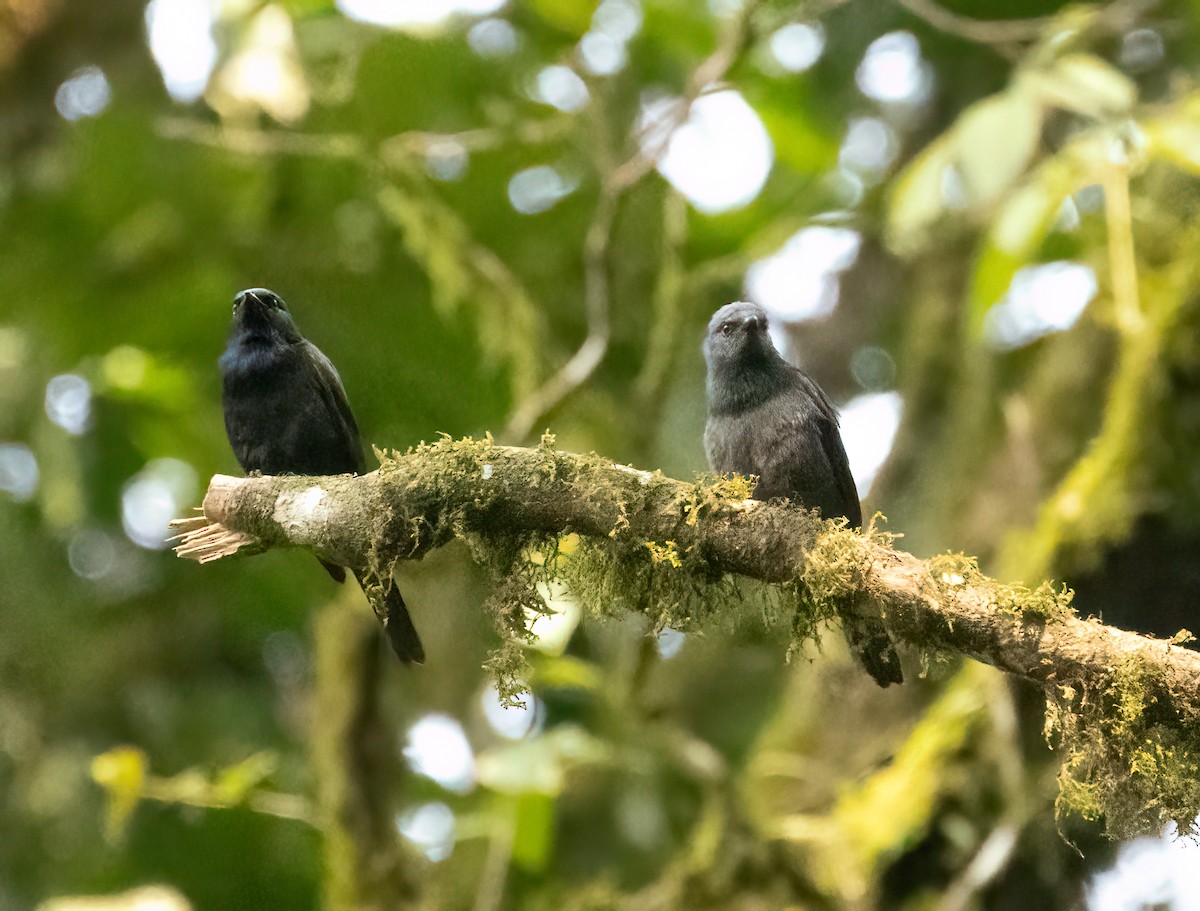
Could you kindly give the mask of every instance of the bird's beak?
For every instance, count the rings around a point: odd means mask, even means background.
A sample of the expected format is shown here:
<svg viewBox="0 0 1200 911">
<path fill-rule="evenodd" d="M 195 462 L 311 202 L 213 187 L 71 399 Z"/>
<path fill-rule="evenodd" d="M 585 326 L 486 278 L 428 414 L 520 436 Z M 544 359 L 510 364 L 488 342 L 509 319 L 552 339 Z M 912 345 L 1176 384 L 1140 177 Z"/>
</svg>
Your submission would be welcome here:
<svg viewBox="0 0 1200 911">
<path fill-rule="evenodd" d="M 254 327 L 265 328 L 269 323 L 270 306 L 256 293 L 255 289 L 250 289 L 242 292 L 235 297 L 234 308 L 234 322 L 245 327 Z"/>
<path fill-rule="evenodd" d="M 235 304 L 240 309 L 260 309 L 266 304 L 258 294 L 255 289 L 249 289 L 238 294 L 235 298 Z"/>
</svg>

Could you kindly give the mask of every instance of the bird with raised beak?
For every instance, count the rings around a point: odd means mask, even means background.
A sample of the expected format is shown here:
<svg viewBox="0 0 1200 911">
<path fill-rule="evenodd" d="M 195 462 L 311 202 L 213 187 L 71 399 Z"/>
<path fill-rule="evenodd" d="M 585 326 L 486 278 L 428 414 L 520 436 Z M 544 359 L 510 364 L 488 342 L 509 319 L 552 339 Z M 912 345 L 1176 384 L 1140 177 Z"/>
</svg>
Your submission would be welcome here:
<svg viewBox="0 0 1200 911">
<path fill-rule="evenodd" d="M 247 473 L 316 475 L 359 474 L 364 468 L 361 437 L 339 374 L 329 359 L 299 332 L 285 303 L 270 290 L 255 288 L 239 293 L 233 303 L 232 331 L 219 363 L 223 384 L 223 408 L 227 434 L 239 464 Z M 380 604 L 373 604 L 396 654 L 404 663 L 424 663 L 424 651 L 400 591 L 389 578 Z M 322 565 L 337 582 L 345 581 L 345 568 L 322 560 Z"/>
</svg>

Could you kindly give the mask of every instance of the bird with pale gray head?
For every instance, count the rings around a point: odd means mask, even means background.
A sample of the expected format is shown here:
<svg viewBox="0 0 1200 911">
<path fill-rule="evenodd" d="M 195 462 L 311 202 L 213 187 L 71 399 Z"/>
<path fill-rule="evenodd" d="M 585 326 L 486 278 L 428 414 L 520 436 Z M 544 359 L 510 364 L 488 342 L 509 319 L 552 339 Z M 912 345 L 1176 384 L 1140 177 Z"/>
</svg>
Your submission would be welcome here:
<svg viewBox="0 0 1200 911">
<path fill-rule="evenodd" d="M 755 496 L 762 500 L 785 498 L 798 507 L 819 510 L 824 519 L 845 518 L 853 528 L 862 526 L 861 507 L 840 433 L 837 412 L 823 390 L 802 370 L 788 363 L 775 347 L 768 332 L 769 322 L 765 309 L 753 303 L 737 302 L 721 307 L 710 320 L 703 347 L 707 368 L 707 418 L 704 441 L 711 470 L 758 477 Z M 904 681 L 899 659 L 881 618 L 846 609 L 841 617 L 847 640 L 856 658 L 881 687 Z"/>
</svg>

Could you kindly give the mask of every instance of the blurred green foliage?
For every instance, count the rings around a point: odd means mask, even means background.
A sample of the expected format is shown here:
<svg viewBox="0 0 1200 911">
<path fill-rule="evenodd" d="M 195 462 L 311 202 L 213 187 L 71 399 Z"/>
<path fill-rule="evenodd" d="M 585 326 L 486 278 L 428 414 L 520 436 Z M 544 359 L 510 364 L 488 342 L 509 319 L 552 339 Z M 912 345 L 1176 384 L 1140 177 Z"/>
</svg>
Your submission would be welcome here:
<svg viewBox="0 0 1200 911">
<path fill-rule="evenodd" d="M 703 467 L 703 326 L 717 305 L 742 295 L 746 269 L 812 223 L 853 227 L 863 241 L 833 313 L 788 328 L 794 350 L 841 403 L 868 389 L 849 369 L 854 353 L 877 347 L 889 355 L 905 410 L 893 452 L 868 497 L 916 553 L 961 549 L 1031 587 L 1054 575 L 1078 584 L 1080 610 L 1167 635 L 1189 621 L 1168 608 L 1193 603 L 1200 483 L 1200 371 L 1194 272 L 1200 161 L 1195 5 L 1122 0 L 1099 6 L 930 0 L 725 3 L 643 0 L 625 66 L 613 76 L 588 75 L 577 50 L 598 11 L 588 0 L 513 0 L 495 15 L 513 29 L 512 53 L 485 56 L 472 49 L 468 15 L 413 32 L 352 22 L 325 0 L 217 4 L 217 66 L 204 97 L 187 104 L 170 99 L 146 45 L 141 1 L 94 5 L 37 0 L 0 5 L 0 441 L 29 448 L 39 475 L 26 498 L 14 458 L 0 464 L 0 667 L 0 910 L 28 908 L 49 897 L 169 883 L 198 908 L 312 908 L 321 902 L 322 836 L 306 813 L 325 773 L 308 760 L 309 731 L 329 719 L 316 712 L 311 618 L 318 609 L 365 610 L 357 591 L 336 592 L 314 561 L 283 553 L 199 568 L 137 543 L 123 496 L 190 509 L 211 474 L 237 470 L 223 435 L 216 368 L 235 291 L 268 285 L 289 301 L 301 327 L 338 365 L 367 441 L 400 449 L 441 433 L 504 436 L 513 416 L 569 359 L 589 332 L 588 302 L 599 288 L 611 336 L 594 374 L 532 417 L 526 437 L 552 424 L 560 444 L 686 478 Z M 380 693 L 385 749 L 397 761 L 411 724 L 435 711 L 459 720 L 475 752 L 478 785 L 460 793 L 400 772 L 372 798 L 385 821 L 442 802 L 457 820 L 449 858 L 410 861 L 431 908 L 1064 907 L 1077 900 L 1085 871 L 1108 856 L 1089 823 L 1065 821 L 1086 862 L 1061 840 L 1053 818 L 1055 764 L 1041 738 L 1040 701 L 988 671 L 936 656 L 899 691 L 876 692 L 827 636 L 825 653 L 785 665 L 786 631 L 764 631 L 753 595 L 737 628 L 690 635 L 678 656 L 660 659 L 641 619 L 584 619 L 561 653 L 532 656 L 538 733 L 511 743 L 485 717 L 491 682 L 480 666 L 499 642 L 481 610 L 490 582 L 456 546 L 399 572 L 431 660 L 419 673 L 386 668 Z M 615 175 L 638 160 L 639 115 L 650 94 L 697 95 L 715 80 L 743 93 L 774 144 L 774 167 L 753 202 L 716 216 L 698 213 L 652 168 L 627 186 Z M 1092 267 L 1099 290 L 1072 329 L 1008 349 L 987 340 L 994 308 L 1026 265 L 1067 259 Z M 921 104 L 889 106 L 863 96 L 855 75 L 873 41 L 900 30 L 915 36 L 930 83 Z M 291 118 L 236 91 L 235 72 L 267 16 L 282 21 L 302 113 Z M 56 91 L 82 67 L 96 65 L 108 77 L 111 105 L 69 122 L 55 110 Z M 551 164 L 573 189 L 537 215 L 516 211 L 507 190 L 516 172 Z M 587 83 L 588 103 L 573 113 L 534 100 L 530 88 L 548 65 L 571 66 Z M 819 26 L 824 53 L 804 72 L 788 72 L 771 52 L 772 37 L 796 21 Z M 48 419 L 47 383 L 64 374 L 86 379 L 91 398 L 77 434 Z M 891 152 L 875 170 L 847 165 L 847 126 L 861 117 L 880 123 Z M 971 880 L 972 861 L 997 842 L 1008 847 L 990 878 Z M 438 179 L 443 156 L 465 157 L 461 175 Z"/>
</svg>

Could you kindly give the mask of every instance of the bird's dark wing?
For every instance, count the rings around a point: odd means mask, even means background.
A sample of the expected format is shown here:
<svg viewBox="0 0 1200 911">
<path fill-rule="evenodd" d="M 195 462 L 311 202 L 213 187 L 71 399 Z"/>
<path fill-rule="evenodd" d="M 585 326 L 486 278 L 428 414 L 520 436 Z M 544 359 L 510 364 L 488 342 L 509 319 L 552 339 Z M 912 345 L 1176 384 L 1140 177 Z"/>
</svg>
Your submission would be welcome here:
<svg viewBox="0 0 1200 911">
<path fill-rule="evenodd" d="M 818 422 L 821 442 L 827 460 L 831 467 L 839 501 L 841 505 L 837 512 L 847 518 L 853 527 L 861 527 L 862 523 L 861 505 L 844 446 L 840 436 L 836 415 L 828 417 L 822 415 Z"/>
<path fill-rule="evenodd" d="M 304 340 L 305 356 L 311 368 L 308 373 L 314 386 L 313 393 L 336 428 L 335 438 L 341 443 L 342 450 L 335 461 L 341 466 L 336 471 L 361 473 L 364 467 L 360 433 L 338 372 L 328 357 L 310 342 Z"/>
<path fill-rule="evenodd" d="M 781 403 L 755 442 L 751 469 L 760 476 L 755 496 L 762 500 L 784 496 L 803 508 L 818 508 L 825 519 L 846 515 L 853 510 L 845 497 L 827 449 L 823 417 L 802 403 Z"/>
<path fill-rule="evenodd" d="M 833 489 L 834 505 L 828 509 L 821 506 L 823 517 L 845 516 L 853 527 L 862 527 L 861 505 L 840 433 L 837 412 L 820 387 L 801 371 L 797 371 L 805 396 L 813 405 L 807 421 L 819 442 L 828 471 L 827 477 Z M 880 687 L 903 683 L 903 673 L 899 657 L 881 617 L 852 608 L 842 612 L 843 629 L 849 646 L 856 659 Z"/>
<path fill-rule="evenodd" d="M 826 518 L 837 516 L 845 516 L 853 527 L 862 527 L 861 505 L 840 432 L 837 411 L 820 386 L 801 370 L 795 368 L 795 376 L 799 388 L 811 406 L 810 420 L 813 431 L 819 439 L 836 493 L 830 512 L 822 511 Z"/>
</svg>

